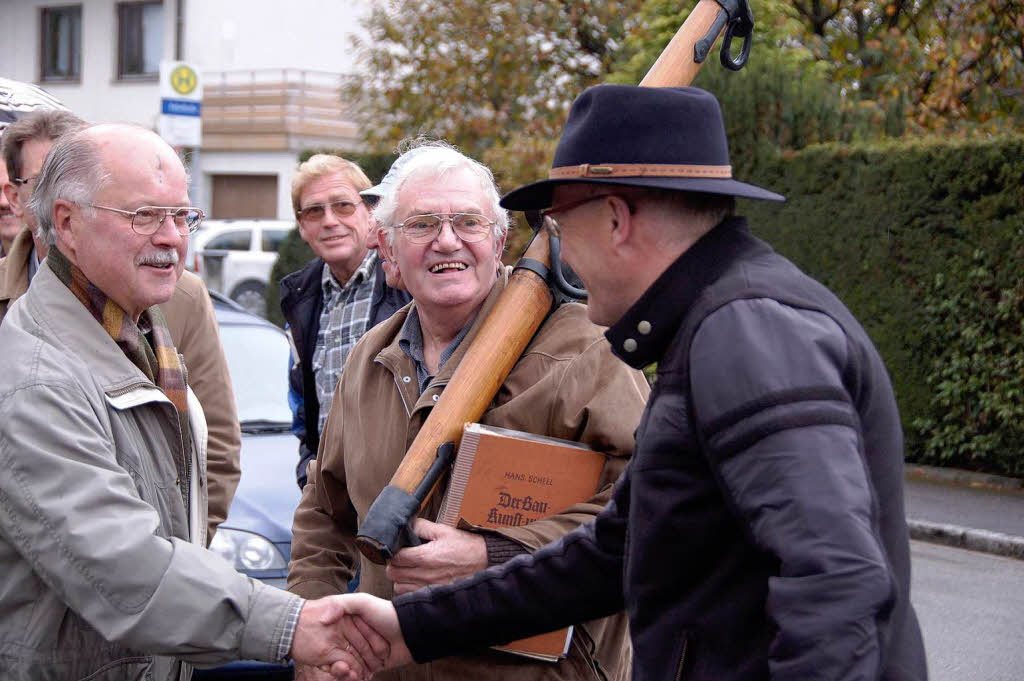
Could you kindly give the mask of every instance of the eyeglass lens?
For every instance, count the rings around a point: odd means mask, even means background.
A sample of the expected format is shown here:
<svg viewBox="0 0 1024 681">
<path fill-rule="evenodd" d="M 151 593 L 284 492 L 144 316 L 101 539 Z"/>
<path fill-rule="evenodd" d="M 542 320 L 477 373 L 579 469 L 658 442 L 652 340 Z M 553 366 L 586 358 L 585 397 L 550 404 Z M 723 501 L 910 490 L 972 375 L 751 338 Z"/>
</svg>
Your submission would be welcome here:
<svg viewBox="0 0 1024 681">
<path fill-rule="evenodd" d="M 358 204 L 347 200 L 340 200 L 324 204 L 317 204 L 306 207 L 300 211 L 300 219 L 304 221 L 316 222 L 321 220 L 325 217 L 326 211 L 326 206 L 330 206 L 333 214 L 337 217 L 346 217 L 352 215 L 355 211 Z"/>
<path fill-rule="evenodd" d="M 488 235 L 493 222 L 484 216 L 477 214 L 455 213 L 457 214 L 437 214 L 419 215 L 408 218 L 402 223 L 402 229 L 409 241 L 415 243 L 423 243 L 433 240 L 440 232 L 445 220 L 451 221 L 455 233 L 464 241 L 473 242 L 482 240 Z"/>
<path fill-rule="evenodd" d="M 148 207 L 144 207 L 135 211 L 132 222 L 132 228 L 141 235 L 149 235 L 158 231 L 166 216 L 170 215 L 179 234 L 186 235 L 197 229 L 203 217 L 201 211 L 191 208 L 184 208 L 169 210 Z"/>
</svg>

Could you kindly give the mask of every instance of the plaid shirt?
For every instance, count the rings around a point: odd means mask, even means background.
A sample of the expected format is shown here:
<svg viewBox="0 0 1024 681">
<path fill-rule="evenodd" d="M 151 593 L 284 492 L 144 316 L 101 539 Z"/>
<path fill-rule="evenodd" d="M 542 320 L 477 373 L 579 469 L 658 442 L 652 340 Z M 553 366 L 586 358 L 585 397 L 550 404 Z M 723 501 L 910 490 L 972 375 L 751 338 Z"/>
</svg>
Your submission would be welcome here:
<svg viewBox="0 0 1024 681">
<path fill-rule="evenodd" d="M 296 599 L 282 627 L 282 636 L 279 642 L 277 653 L 277 661 L 284 662 L 290 660 L 290 654 L 296 628 L 301 610 L 306 601 L 303 599 Z"/>
<path fill-rule="evenodd" d="M 321 282 L 323 291 L 323 307 L 320 318 L 318 334 L 311 365 L 315 380 L 319 405 L 319 419 L 318 428 L 321 433 L 332 403 L 335 389 L 345 362 L 353 347 L 370 326 L 371 304 L 376 282 L 377 266 L 377 251 L 370 251 L 356 271 L 343 286 L 338 283 L 327 264 L 324 265 Z"/>
</svg>

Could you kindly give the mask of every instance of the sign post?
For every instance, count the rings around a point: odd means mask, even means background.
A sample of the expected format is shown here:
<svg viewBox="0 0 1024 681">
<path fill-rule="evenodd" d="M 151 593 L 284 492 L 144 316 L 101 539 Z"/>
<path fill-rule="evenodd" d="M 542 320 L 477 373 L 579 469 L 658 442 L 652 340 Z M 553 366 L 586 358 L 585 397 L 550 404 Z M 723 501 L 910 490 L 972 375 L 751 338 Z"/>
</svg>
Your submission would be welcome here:
<svg viewBox="0 0 1024 681">
<path fill-rule="evenodd" d="M 201 184 L 198 171 L 199 151 L 201 144 L 201 112 L 203 89 L 199 70 L 193 65 L 178 61 L 162 60 L 160 64 L 160 97 L 159 134 L 168 144 L 177 149 L 190 148 L 190 171 L 192 178 L 191 197 L 193 204 L 200 205 L 199 188 Z"/>
</svg>

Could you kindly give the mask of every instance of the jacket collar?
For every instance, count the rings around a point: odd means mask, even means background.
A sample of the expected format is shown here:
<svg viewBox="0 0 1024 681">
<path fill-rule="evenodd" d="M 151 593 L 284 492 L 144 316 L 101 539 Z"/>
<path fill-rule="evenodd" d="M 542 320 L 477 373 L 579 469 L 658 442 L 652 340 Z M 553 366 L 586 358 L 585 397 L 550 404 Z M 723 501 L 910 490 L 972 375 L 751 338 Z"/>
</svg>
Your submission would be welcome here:
<svg viewBox="0 0 1024 681">
<path fill-rule="evenodd" d="M 301 269 L 285 276 L 280 280 L 281 298 L 281 307 L 286 310 L 297 304 L 300 299 L 312 295 L 316 296 L 320 295 L 321 289 L 319 283 L 323 275 L 324 261 L 318 256 Z"/>
<path fill-rule="evenodd" d="M 764 244 L 751 235 L 744 218 L 729 217 L 712 229 L 672 263 L 621 318 L 605 332 L 614 353 L 630 366 L 640 369 L 660 360 L 693 305 L 705 289 L 720 277 L 742 252 Z"/>
<path fill-rule="evenodd" d="M 10 253 L 0 261 L 0 301 L 12 301 L 25 293 L 29 284 L 29 260 L 33 252 L 33 244 L 30 227 L 23 227 L 12 243 Z"/>
<path fill-rule="evenodd" d="M 136 365 L 132 363 L 111 337 L 93 317 L 90 312 L 58 278 L 45 260 L 40 266 L 30 289 L 24 297 L 24 302 L 31 317 L 42 330 L 48 342 L 61 347 L 88 365 L 92 374 L 107 394 L 115 393 L 139 386 L 155 387 Z"/>
<path fill-rule="evenodd" d="M 446 385 L 462 359 L 508 282 L 509 268 L 504 267 L 491 290 L 481 306 L 474 321 L 462 342 L 419 397 L 419 401 L 415 400 L 417 408 L 423 403 L 433 404 L 431 397 L 428 403 L 425 398 L 432 392 L 432 388 Z M 377 354 L 375 360 L 397 375 L 409 376 L 415 382 L 415 371 L 412 360 L 402 350 L 399 345 L 400 331 L 411 309 L 416 305 L 415 301 L 381 324 L 384 328 L 382 337 L 387 344 Z M 413 384 L 413 395 L 419 389 Z"/>
</svg>

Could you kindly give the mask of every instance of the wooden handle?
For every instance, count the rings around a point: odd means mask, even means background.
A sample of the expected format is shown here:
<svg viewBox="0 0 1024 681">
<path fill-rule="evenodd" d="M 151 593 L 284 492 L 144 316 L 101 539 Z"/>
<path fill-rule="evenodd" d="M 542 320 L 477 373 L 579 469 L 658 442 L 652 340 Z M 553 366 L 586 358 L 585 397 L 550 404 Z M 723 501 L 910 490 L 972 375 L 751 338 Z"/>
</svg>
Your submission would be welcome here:
<svg viewBox="0 0 1024 681">
<path fill-rule="evenodd" d="M 693 10 L 640 83 L 643 87 L 677 87 L 690 85 L 705 62 L 699 63 L 694 62 L 694 47 L 697 42 L 705 37 L 720 13 L 725 11 L 715 0 L 701 0 Z"/>
<path fill-rule="evenodd" d="M 440 446 L 447 442 L 460 443 L 464 424 L 479 420 L 553 305 L 553 296 L 546 282 L 534 272 L 519 268 L 513 274 L 436 404 L 424 423 L 391 480 L 389 487 L 412 494 L 426 477 Z M 682 86 L 690 84 L 702 65 L 694 62 L 694 45 L 708 35 L 723 9 L 713 0 L 701 0 L 639 85 L 653 87 Z M 356 541 L 360 551 L 372 561 L 381 565 L 395 547 L 385 547 L 378 538 L 361 533 Z M 547 232 L 542 229 L 523 256 L 550 266 L 550 246 Z M 437 488 L 439 480 L 421 502 L 425 504 Z M 366 517 L 374 516 L 372 507 Z"/>
<path fill-rule="evenodd" d="M 431 413 L 418 433 L 401 464 L 393 476 L 390 484 L 411 493 L 423 479 L 441 444 L 451 441 L 459 443 L 465 423 L 478 421 L 552 307 L 553 297 L 546 283 L 536 273 L 520 268 L 512 274 L 506 287 L 490 312 Z M 547 232 L 541 231 L 523 257 L 535 259 L 550 266 L 550 250 Z"/>
</svg>

